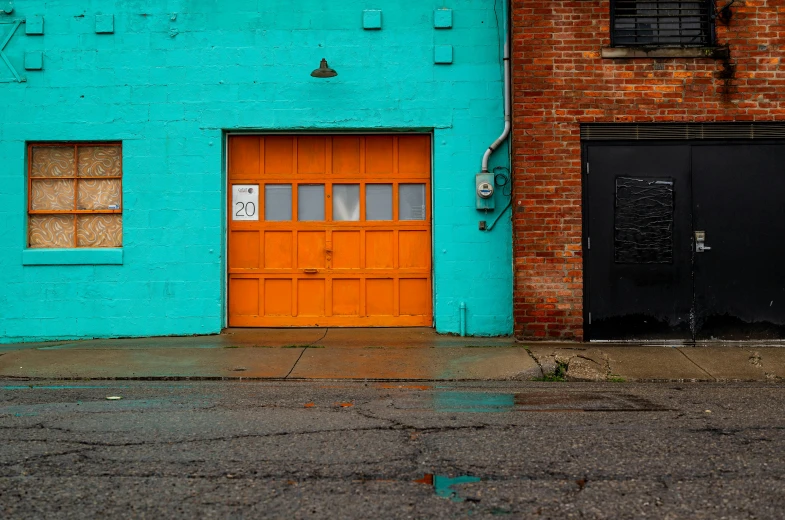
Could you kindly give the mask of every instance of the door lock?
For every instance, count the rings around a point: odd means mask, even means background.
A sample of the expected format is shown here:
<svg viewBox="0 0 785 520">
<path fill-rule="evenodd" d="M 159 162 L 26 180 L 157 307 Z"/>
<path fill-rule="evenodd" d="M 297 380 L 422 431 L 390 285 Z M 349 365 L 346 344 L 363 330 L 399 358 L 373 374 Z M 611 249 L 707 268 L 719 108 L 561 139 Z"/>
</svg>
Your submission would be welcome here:
<svg viewBox="0 0 785 520">
<path fill-rule="evenodd" d="M 701 253 L 709 250 L 712 248 L 705 245 L 705 231 L 695 231 L 695 252 Z"/>
</svg>

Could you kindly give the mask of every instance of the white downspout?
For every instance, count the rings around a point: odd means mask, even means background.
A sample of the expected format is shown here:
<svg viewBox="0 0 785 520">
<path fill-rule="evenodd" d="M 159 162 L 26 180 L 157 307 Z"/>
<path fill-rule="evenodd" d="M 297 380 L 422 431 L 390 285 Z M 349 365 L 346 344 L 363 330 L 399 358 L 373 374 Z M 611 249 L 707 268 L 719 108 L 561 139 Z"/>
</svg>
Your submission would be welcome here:
<svg viewBox="0 0 785 520">
<path fill-rule="evenodd" d="M 482 173 L 488 173 L 488 166 L 489 160 L 493 152 L 506 140 L 510 133 L 511 127 L 511 100 L 510 67 L 509 42 L 510 38 L 508 25 L 509 9 L 508 2 L 505 2 L 504 25 L 504 46 L 503 57 L 504 79 L 504 128 L 502 133 L 489 147 L 485 152 L 482 161 Z"/>
</svg>

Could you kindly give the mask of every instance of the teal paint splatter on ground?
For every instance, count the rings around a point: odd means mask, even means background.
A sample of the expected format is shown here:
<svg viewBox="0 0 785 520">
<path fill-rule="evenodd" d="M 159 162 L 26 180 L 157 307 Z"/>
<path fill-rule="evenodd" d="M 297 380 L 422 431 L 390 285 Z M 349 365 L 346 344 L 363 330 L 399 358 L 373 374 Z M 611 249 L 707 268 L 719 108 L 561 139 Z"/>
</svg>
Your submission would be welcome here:
<svg viewBox="0 0 785 520">
<path fill-rule="evenodd" d="M 516 405 L 514 394 L 471 392 L 461 392 L 439 391 L 434 394 L 433 399 L 433 404 L 435 411 L 445 413 L 497 413 L 513 411 Z"/>
<path fill-rule="evenodd" d="M 427 474 L 422 478 L 415 481 L 417 483 L 421 483 L 433 486 L 436 495 L 443 498 L 448 498 L 456 502 L 463 502 L 465 499 L 459 495 L 455 486 L 472 483 L 476 483 L 482 481 L 479 477 L 465 475 L 452 478 L 443 475 Z"/>
<path fill-rule="evenodd" d="M 440 497 L 449 498 L 454 501 L 459 502 L 464 500 L 464 498 L 460 497 L 457 490 L 454 486 L 464 484 L 480 482 L 482 480 L 478 477 L 466 476 L 460 476 L 453 478 L 445 477 L 447 476 L 434 475 L 434 488 L 436 495 Z"/>
</svg>

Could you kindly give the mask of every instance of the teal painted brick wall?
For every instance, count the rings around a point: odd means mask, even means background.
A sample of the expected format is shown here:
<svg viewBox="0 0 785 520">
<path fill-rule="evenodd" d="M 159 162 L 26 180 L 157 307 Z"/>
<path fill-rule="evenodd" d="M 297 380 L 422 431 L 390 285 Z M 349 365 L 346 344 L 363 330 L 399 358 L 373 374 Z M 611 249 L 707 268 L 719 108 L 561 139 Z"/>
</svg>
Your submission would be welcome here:
<svg viewBox="0 0 785 520">
<path fill-rule="evenodd" d="M 228 130 L 434 130 L 434 308 L 437 331 L 459 332 L 459 303 L 466 302 L 468 334 L 496 335 L 512 333 L 512 273 L 510 217 L 506 213 L 491 233 L 478 231 L 478 220 L 493 220 L 508 199 L 497 192 L 496 213 L 485 215 L 475 211 L 474 179 L 484 150 L 502 129 L 501 4 L 494 10 L 494 0 L 454 0 L 452 30 L 435 30 L 432 13 L 443 4 L 418 0 L 343 1 L 301 0 L 290 4 L 273 0 L 61 1 L 18 1 L 13 15 L 0 15 L 0 23 L 31 16 L 44 16 L 44 35 L 26 35 L 22 26 L 5 51 L 26 82 L 0 83 L 0 187 L 0 342 L 92 337 L 219 333 L 224 321 L 224 133 Z M 26 220 L 26 142 L 52 140 L 122 140 L 124 166 L 123 265 L 22 265 Z M 367 8 L 382 9 L 385 27 L 377 32 L 362 30 L 362 12 Z M 455 61 L 450 65 L 433 64 L 434 45 L 453 45 Z M 324 81 L 308 76 L 324 57 L 340 75 Z M 95 33 L 95 14 L 114 14 L 114 34 Z M 44 52 L 44 70 L 24 71 L 24 52 Z M 492 166 L 509 166 L 506 146 L 494 155 Z M 0 63 L 0 81 L 12 79 L 11 73 Z"/>
</svg>

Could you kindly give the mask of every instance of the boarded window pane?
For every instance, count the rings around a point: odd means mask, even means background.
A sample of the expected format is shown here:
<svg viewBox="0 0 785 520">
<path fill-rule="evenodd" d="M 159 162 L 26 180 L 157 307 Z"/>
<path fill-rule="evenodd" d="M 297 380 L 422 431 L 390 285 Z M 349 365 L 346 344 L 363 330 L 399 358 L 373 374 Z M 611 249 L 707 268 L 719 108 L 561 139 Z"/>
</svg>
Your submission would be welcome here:
<svg viewBox="0 0 785 520">
<path fill-rule="evenodd" d="M 324 184 L 317 185 L 298 185 L 298 221 L 321 221 L 325 220 Z"/>
<path fill-rule="evenodd" d="M 616 199 L 614 240 L 615 262 L 620 263 L 672 263 L 673 248 L 674 181 L 670 179 L 643 179 L 619 177 L 616 180 Z"/>
<path fill-rule="evenodd" d="M 399 220 L 425 220 L 425 184 L 399 184 Z"/>
<path fill-rule="evenodd" d="M 392 184 L 366 184 L 366 220 L 372 221 L 375 220 L 392 220 Z"/>
<path fill-rule="evenodd" d="M 79 215 L 77 218 L 77 243 L 78 247 L 122 247 L 122 221 L 120 215 Z"/>
<path fill-rule="evenodd" d="M 32 160 L 31 177 L 75 177 L 75 167 L 74 146 L 55 146 L 49 147 L 33 146 L 31 162 Z"/>
<path fill-rule="evenodd" d="M 359 184 L 349 184 L 345 185 L 335 184 L 333 187 L 333 221 L 359 221 L 360 209 L 360 188 Z"/>
<path fill-rule="evenodd" d="M 93 180 L 85 180 L 78 180 L 78 189 L 77 208 L 80 210 L 97 210 L 120 209 L 121 193 L 121 182 L 119 179 Z"/>
<path fill-rule="evenodd" d="M 117 146 L 88 146 L 84 147 L 80 147 L 78 153 L 78 172 L 80 177 L 117 177 L 121 176 L 121 163 L 120 148 Z"/>
<path fill-rule="evenodd" d="M 31 198 L 31 206 L 33 210 L 74 210 L 74 186 L 75 180 L 65 179 L 37 179 L 32 181 Z"/>
<path fill-rule="evenodd" d="M 70 248 L 74 247 L 74 215 L 34 215 L 29 217 L 28 229 L 29 248 Z"/>
<path fill-rule="evenodd" d="M 292 220 L 292 186 L 289 184 L 267 184 L 265 187 L 265 220 L 270 221 L 288 221 Z"/>
</svg>

